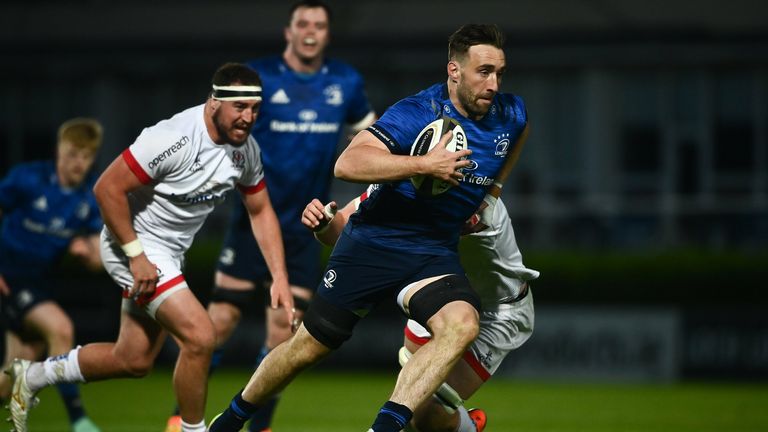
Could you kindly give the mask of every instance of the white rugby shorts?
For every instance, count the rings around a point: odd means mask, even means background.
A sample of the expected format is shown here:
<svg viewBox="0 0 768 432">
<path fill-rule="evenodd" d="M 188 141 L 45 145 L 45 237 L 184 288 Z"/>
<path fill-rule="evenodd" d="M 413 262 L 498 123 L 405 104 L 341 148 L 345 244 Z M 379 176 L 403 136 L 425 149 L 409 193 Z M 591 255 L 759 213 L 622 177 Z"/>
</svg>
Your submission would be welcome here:
<svg viewBox="0 0 768 432">
<path fill-rule="evenodd" d="M 123 290 L 122 310 L 131 313 L 138 313 L 145 312 L 154 320 L 158 308 L 166 299 L 179 290 L 189 288 L 181 271 L 184 261 L 184 255 L 174 256 L 165 251 L 154 248 L 149 244 L 144 244 L 144 252 L 149 260 L 158 267 L 159 280 L 153 295 L 149 297 L 132 298 L 128 297 L 128 291 L 133 284 L 133 276 L 130 270 L 128 259 L 109 233 L 106 228 L 101 232 L 100 243 L 101 255 L 103 263 L 105 269 L 112 278 Z"/>
<path fill-rule="evenodd" d="M 523 345 L 531 337 L 534 327 L 534 304 L 531 289 L 529 288 L 527 295 L 522 299 L 514 303 L 500 304 L 494 308 L 496 310 L 483 311 L 480 315 L 480 330 L 478 336 L 465 353 L 463 358 L 473 369 L 483 381 L 487 381 L 496 371 L 505 357 L 512 351 Z M 425 328 L 415 321 L 409 319 L 404 330 L 406 338 L 419 345 L 423 345 L 431 338 L 431 334 Z"/>
</svg>

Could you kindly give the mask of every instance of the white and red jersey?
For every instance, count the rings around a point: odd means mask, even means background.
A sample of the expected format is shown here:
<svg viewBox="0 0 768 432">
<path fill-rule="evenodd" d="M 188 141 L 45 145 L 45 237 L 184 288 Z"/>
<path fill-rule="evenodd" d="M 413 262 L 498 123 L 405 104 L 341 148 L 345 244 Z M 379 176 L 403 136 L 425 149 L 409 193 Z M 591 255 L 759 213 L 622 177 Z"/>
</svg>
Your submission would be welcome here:
<svg viewBox="0 0 768 432">
<path fill-rule="evenodd" d="M 522 255 L 517 244 L 511 221 L 504 203 L 500 199 L 495 206 L 490 226 L 485 230 L 461 237 L 458 249 L 467 276 L 470 281 L 471 285 L 481 298 L 483 309 L 493 310 L 495 305 L 505 303 L 518 297 L 522 286 L 524 282 L 538 278 L 540 273 L 527 267 L 523 264 Z"/>
<path fill-rule="evenodd" d="M 265 187 L 263 167 L 259 147 L 251 135 L 243 145 L 217 144 L 211 140 L 204 121 L 204 104 L 186 110 L 143 130 L 134 143 L 122 153 L 122 157 L 144 186 L 128 194 L 134 228 L 141 242 L 147 247 L 166 251 L 174 255 L 186 252 L 192 243 L 194 236 L 216 205 L 224 200 L 227 192 L 238 186 L 244 193 L 254 193 Z"/>
</svg>

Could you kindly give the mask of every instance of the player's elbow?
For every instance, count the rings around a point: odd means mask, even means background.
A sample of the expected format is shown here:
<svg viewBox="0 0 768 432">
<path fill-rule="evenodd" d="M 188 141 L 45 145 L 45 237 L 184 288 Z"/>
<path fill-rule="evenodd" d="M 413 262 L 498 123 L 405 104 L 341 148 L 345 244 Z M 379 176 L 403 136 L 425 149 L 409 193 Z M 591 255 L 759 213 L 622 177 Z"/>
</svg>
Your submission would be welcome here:
<svg viewBox="0 0 768 432">
<path fill-rule="evenodd" d="M 104 181 L 103 177 L 100 177 L 93 186 L 92 191 L 97 202 L 100 206 L 104 202 L 104 198 L 109 195 L 108 187 L 107 182 Z"/>
<path fill-rule="evenodd" d="M 334 167 L 334 176 L 340 180 L 349 181 L 355 181 L 356 179 L 354 173 L 353 167 L 348 158 L 344 158 L 342 154 L 337 161 Z"/>
</svg>

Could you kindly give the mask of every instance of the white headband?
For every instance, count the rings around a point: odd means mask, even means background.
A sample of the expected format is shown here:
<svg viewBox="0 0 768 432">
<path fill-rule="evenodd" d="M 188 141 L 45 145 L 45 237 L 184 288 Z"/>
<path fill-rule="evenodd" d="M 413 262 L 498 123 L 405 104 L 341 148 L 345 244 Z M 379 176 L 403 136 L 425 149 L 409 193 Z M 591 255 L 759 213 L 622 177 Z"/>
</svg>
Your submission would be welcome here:
<svg viewBox="0 0 768 432">
<path fill-rule="evenodd" d="M 212 97 L 217 100 L 224 101 L 261 101 L 262 99 L 261 94 L 263 89 L 259 86 L 243 86 L 239 85 L 227 86 L 222 86 L 212 85 L 213 90 Z"/>
</svg>

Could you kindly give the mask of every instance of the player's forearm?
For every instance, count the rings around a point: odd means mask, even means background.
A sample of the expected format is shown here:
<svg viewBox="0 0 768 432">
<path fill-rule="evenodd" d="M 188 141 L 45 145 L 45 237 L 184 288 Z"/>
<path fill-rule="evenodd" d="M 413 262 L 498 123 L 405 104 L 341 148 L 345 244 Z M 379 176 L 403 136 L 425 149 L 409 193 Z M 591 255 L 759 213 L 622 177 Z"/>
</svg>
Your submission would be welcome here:
<svg viewBox="0 0 768 432">
<path fill-rule="evenodd" d="M 257 214 L 251 215 L 251 225 L 253 234 L 258 244 L 273 280 L 288 280 L 287 270 L 285 264 L 285 259 L 282 236 L 278 220 L 274 212 L 263 210 Z"/>
<path fill-rule="evenodd" d="M 348 217 L 344 212 L 338 212 L 325 229 L 314 233 L 316 239 L 326 246 L 334 246 L 346 224 Z"/>
<path fill-rule="evenodd" d="M 369 147 L 363 147 L 349 148 L 338 158 L 333 175 L 342 180 L 359 183 L 380 183 L 401 180 L 420 174 L 426 174 L 422 157 L 395 155 L 384 149 Z"/>
</svg>

